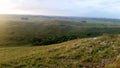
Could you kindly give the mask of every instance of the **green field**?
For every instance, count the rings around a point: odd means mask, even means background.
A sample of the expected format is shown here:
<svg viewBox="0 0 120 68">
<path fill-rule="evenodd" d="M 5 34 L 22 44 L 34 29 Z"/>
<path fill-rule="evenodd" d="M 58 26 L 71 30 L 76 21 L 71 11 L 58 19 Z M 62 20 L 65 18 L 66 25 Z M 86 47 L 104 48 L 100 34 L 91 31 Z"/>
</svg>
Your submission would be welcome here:
<svg viewBox="0 0 120 68">
<path fill-rule="evenodd" d="M 110 22 L 109 19 L 105 20 L 100 19 L 100 20 L 93 19 L 89 19 L 85 18 L 86 19 L 80 18 L 70 18 L 48 17 L 44 17 L 26 16 L 14 16 L 8 15 L 10 16 L 1 16 L 0 19 L 0 46 L 17 46 L 15 45 L 23 46 L 27 45 L 31 46 L 38 45 L 47 45 L 56 43 L 60 43 L 66 41 L 75 39 L 80 38 L 92 37 L 99 36 L 105 34 L 119 34 L 120 32 L 120 21 L 115 21 L 110 19 Z M 27 20 L 25 19 L 24 21 L 24 18 L 27 18 Z"/>
<path fill-rule="evenodd" d="M 94 18 L 88 18 L 68 17 L 59 17 L 39 16 L 19 15 L 1 15 L 0 18 L 0 68 L 120 68 L 119 63 L 120 63 L 119 59 L 120 51 L 120 20 L 118 19 L 114 19 Z"/>
</svg>

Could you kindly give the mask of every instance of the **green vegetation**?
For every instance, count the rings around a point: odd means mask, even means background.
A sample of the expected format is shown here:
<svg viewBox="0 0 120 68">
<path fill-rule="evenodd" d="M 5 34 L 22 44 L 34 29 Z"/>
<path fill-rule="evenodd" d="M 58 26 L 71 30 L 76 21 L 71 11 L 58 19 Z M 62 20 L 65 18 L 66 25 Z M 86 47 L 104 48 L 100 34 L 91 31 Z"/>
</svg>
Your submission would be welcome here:
<svg viewBox="0 0 120 68">
<path fill-rule="evenodd" d="M 24 15 L 20 16 L 14 15 L 2 15 L 4 16 L 0 16 L 0 68 L 120 68 L 119 64 L 120 62 L 120 56 L 119 58 L 120 52 L 120 24 L 120 20 L 114 19 L 104 19 L 88 18 L 84 18 L 64 17 L 57 17 L 37 16 L 28 16 Z"/>
<path fill-rule="evenodd" d="M 90 68 L 102 68 L 107 64 L 108 64 L 112 63 L 119 54 L 120 52 L 120 36 L 116 35 L 102 35 L 104 36 L 91 38 L 78 39 L 62 43 L 58 44 L 54 44 L 49 46 L 43 46 L 25 47 L 4 47 L 0 48 L 0 67 L 5 68 L 41 68 L 61 68 L 81 68 L 85 67 Z"/>
<path fill-rule="evenodd" d="M 61 19 L 56 18 L 56 21 L 54 18 L 50 18 L 50 19 L 46 17 L 37 17 L 37 19 L 36 21 L 36 17 L 20 16 L 10 16 L 6 17 L 1 17 L 0 20 L 0 46 L 17 46 L 15 45 L 23 46 L 28 45 L 28 44 L 32 46 L 33 45 L 46 45 L 58 43 L 79 38 L 83 38 L 99 36 L 103 34 L 119 34 L 120 32 L 120 23 L 114 23 L 106 21 L 101 21 L 94 19 L 96 20 L 91 19 L 87 19 L 83 20 L 80 18 L 80 20 L 78 19 L 67 18 L 63 20 L 60 18 Z M 103 22 L 101 23 L 97 23 L 97 21 L 99 22 Z M 39 19 L 41 20 L 38 20 Z M 105 23 L 106 22 L 108 23 Z"/>
<path fill-rule="evenodd" d="M 115 58 L 114 62 L 111 63 L 106 65 L 105 68 L 120 68 L 120 56 L 118 55 L 116 59 Z"/>
</svg>

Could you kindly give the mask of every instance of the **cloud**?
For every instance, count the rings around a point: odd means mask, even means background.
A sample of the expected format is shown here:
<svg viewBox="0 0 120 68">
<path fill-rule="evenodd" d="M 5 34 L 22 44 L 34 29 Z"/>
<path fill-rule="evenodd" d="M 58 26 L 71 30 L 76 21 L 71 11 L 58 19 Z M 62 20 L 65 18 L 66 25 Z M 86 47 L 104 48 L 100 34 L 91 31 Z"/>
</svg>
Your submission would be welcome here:
<svg viewBox="0 0 120 68">
<path fill-rule="evenodd" d="M 107 17 L 116 18 L 120 18 L 120 1 L 118 0 L 3 0 L 7 2 L 9 1 L 9 4 L 15 7 L 11 7 L 13 8 L 13 10 L 21 11 L 23 13 L 34 14 L 49 15 L 54 15 L 69 16 L 78 16 L 93 17 Z"/>
</svg>

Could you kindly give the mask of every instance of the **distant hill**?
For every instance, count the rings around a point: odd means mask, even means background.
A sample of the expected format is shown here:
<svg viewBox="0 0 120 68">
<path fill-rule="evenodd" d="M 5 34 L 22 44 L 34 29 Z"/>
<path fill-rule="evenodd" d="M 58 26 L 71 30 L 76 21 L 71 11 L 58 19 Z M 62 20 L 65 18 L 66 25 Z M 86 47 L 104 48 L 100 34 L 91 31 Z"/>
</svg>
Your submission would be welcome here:
<svg viewBox="0 0 120 68">
<path fill-rule="evenodd" d="M 0 15 L 0 18 L 6 18 L 10 20 L 15 20 L 13 21 L 18 20 L 20 21 L 22 18 L 27 18 L 31 21 L 39 21 L 52 20 L 57 20 L 70 21 L 79 22 L 83 21 L 87 21 L 91 23 L 99 23 L 97 22 L 101 23 L 99 22 L 103 23 L 107 22 L 105 23 L 120 23 L 120 19 L 104 18 L 97 18 L 83 17 L 74 17 L 70 16 L 72 17 L 68 16 L 70 17 L 64 16 L 49 16 L 35 15 Z"/>
</svg>

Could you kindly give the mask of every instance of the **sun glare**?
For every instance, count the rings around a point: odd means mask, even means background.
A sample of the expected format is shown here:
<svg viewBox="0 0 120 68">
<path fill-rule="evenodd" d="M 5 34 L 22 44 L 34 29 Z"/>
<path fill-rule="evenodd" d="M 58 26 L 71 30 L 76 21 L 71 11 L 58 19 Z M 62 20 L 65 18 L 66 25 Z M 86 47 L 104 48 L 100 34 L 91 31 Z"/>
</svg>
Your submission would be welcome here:
<svg viewBox="0 0 120 68">
<path fill-rule="evenodd" d="M 9 0 L 0 0 L 0 14 L 19 14 L 26 13 L 22 10 L 18 9 L 16 4 Z"/>
<path fill-rule="evenodd" d="M 10 13 L 12 9 L 14 6 L 12 6 L 12 4 L 8 1 L 4 0 L 6 1 L 2 0 L 0 2 L 0 14 Z"/>
</svg>

